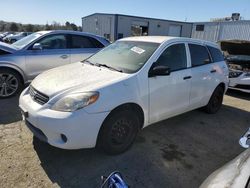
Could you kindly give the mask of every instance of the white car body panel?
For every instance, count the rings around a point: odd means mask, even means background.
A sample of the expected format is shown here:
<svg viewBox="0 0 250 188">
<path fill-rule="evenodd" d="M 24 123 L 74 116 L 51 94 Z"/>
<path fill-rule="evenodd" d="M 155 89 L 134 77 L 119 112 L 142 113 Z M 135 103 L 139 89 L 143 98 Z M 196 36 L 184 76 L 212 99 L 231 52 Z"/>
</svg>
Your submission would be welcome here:
<svg viewBox="0 0 250 188">
<path fill-rule="evenodd" d="M 47 137 L 50 144 L 61 148 L 72 149 L 93 147 L 95 146 L 100 127 L 105 119 L 113 109 L 123 104 L 132 103 L 139 105 L 143 111 L 144 117 L 144 121 L 143 128 L 153 123 L 184 112 L 192 110 L 206 104 L 209 100 L 211 95 L 216 87 L 222 82 L 227 90 L 228 80 L 228 71 L 224 62 L 218 63 L 211 63 L 205 71 L 206 77 L 201 73 L 203 77 L 193 71 L 191 67 L 190 56 L 187 45 L 188 42 L 196 41 L 196 43 L 203 44 L 203 41 L 183 38 L 165 37 L 133 37 L 131 38 L 121 39 L 121 41 L 133 41 L 156 42 L 161 43 L 158 48 L 138 72 L 131 74 L 117 72 L 104 67 L 98 67 L 81 63 L 76 63 L 52 69 L 41 74 L 32 81 L 31 85 L 39 91 L 49 96 L 50 100 L 44 105 L 40 105 L 31 99 L 27 88 L 20 96 L 20 106 L 23 110 L 27 111 L 30 115 L 27 119 L 31 124 L 44 132 Z M 184 43 L 187 51 L 187 69 L 173 72 L 168 76 L 160 76 L 149 78 L 148 73 L 151 66 L 158 58 L 165 48 L 176 43 Z M 60 112 L 51 110 L 51 106 L 59 99 L 66 95 L 72 93 L 87 92 L 90 91 L 98 91 L 100 95 L 97 101 L 92 104 L 74 112 Z M 68 139 L 67 145 L 63 145 L 59 137 L 62 132 L 66 134 Z M 191 79 L 183 80 L 183 77 L 197 74 L 195 82 Z M 214 66 L 219 70 L 212 76 L 209 71 Z M 217 47 L 214 43 L 206 43 L 208 44 Z M 210 83 L 205 83 L 204 77 Z M 193 88 L 192 84 L 198 85 Z M 192 100 L 189 99 L 192 94 Z M 203 86 L 204 82 L 207 86 Z M 200 95 L 204 95 L 201 99 Z"/>
<path fill-rule="evenodd" d="M 229 87 L 231 89 L 242 91 L 248 93 L 250 93 L 250 89 L 245 89 L 234 87 L 237 85 L 245 85 L 250 86 L 250 76 L 244 76 L 248 73 L 243 72 L 245 73 L 243 73 L 238 77 L 234 78 L 230 78 Z M 250 74 L 249 72 L 248 75 Z"/>
</svg>

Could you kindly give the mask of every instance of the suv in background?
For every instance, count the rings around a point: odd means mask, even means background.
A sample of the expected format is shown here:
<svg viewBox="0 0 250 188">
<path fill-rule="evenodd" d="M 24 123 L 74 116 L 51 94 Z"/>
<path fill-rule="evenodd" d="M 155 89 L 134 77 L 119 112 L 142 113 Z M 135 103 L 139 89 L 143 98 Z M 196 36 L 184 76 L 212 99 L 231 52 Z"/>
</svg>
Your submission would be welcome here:
<svg viewBox="0 0 250 188">
<path fill-rule="evenodd" d="M 87 33 L 72 31 L 58 31 L 40 31 L 32 34 L 16 42 L 11 45 L 0 42 L 0 98 L 4 98 L 12 96 L 19 92 L 24 84 L 28 83 L 39 74 L 44 71 L 55 67 L 79 61 L 87 58 L 109 44 L 109 43 L 105 38 Z"/>
<path fill-rule="evenodd" d="M 89 148 L 97 146 L 109 154 L 117 154 L 125 151 L 131 146 L 139 130 L 149 125 L 191 110 L 203 107 L 207 113 L 215 113 L 220 109 L 228 84 L 228 69 L 221 52 L 216 44 L 199 40 L 171 37 L 149 36 L 147 37 L 132 37 L 119 40 L 100 51 L 84 61 L 56 68 L 45 72 L 36 77 L 29 86 L 21 93 L 19 104 L 26 124 L 35 135 L 42 140 L 56 147 L 67 149 Z"/>
</svg>

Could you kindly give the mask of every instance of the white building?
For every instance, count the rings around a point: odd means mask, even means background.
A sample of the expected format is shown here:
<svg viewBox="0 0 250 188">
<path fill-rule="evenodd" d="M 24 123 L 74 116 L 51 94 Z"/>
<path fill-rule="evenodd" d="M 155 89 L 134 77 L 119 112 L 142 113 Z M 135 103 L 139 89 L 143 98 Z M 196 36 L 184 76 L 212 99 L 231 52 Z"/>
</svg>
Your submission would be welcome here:
<svg viewBox="0 0 250 188">
<path fill-rule="evenodd" d="M 237 20 L 239 21 L 234 21 L 204 22 L 198 22 L 193 24 L 192 33 L 192 38 L 202 39 L 205 40 L 217 42 L 217 41 L 228 40 L 249 40 L 250 42 L 250 20 Z"/>
<path fill-rule="evenodd" d="M 116 40 L 120 38 L 132 36 L 149 35 L 165 35 L 172 36 L 191 37 L 192 23 L 183 22 L 167 20 L 151 18 L 133 16 L 117 14 L 110 14 L 96 13 L 88 16 L 82 17 L 82 31 L 92 33 L 103 36 L 112 41 Z"/>
</svg>

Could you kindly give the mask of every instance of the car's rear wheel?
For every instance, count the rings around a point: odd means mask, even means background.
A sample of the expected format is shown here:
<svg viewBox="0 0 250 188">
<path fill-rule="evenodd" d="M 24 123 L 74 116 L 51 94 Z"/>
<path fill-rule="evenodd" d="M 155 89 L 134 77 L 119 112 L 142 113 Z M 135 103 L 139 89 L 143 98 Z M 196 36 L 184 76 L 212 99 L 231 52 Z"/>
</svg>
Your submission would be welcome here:
<svg viewBox="0 0 250 188">
<path fill-rule="evenodd" d="M 128 109 L 123 109 L 114 112 L 110 114 L 104 122 L 101 129 L 99 133 L 97 146 L 105 152 L 105 153 L 113 155 L 125 152 L 132 144 L 134 141 L 137 135 L 140 128 L 140 121 L 138 117 L 135 113 Z"/>
<path fill-rule="evenodd" d="M 0 69 L 0 99 L 3 98 L 7 98 L 15 95 L 20 92 L 20 91 L 23 86 L 21 78 L 16 72 L 8 69 Z"/>
<path fill-rule="evenodd" d="M 223 100 L 224 92 L 224 91 L 223 87 L 219 86 L 218 86 L 213 93 L 208 103 L 204 108 L 207 113 L 212 114 L 216 113 L 221 108 Z"/>
</svg>

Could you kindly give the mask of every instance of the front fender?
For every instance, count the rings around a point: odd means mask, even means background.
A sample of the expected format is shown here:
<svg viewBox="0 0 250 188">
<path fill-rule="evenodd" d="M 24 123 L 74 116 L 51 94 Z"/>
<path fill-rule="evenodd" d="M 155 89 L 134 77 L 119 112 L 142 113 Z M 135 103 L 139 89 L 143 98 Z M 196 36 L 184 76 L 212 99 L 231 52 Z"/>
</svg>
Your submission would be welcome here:
<svg viewBox="0 0 250 188">
<path fill-rule="evenodd" d="M 0 69 L 3 68 L 7 68 L 12 69 L 18 72 L 22 77 L 24 81 L 24 83 L 27 83 L 27 78 L 25 74 L 19 67 L 12 63 L 6 62 L 0 62 Z"/>
</svg>

